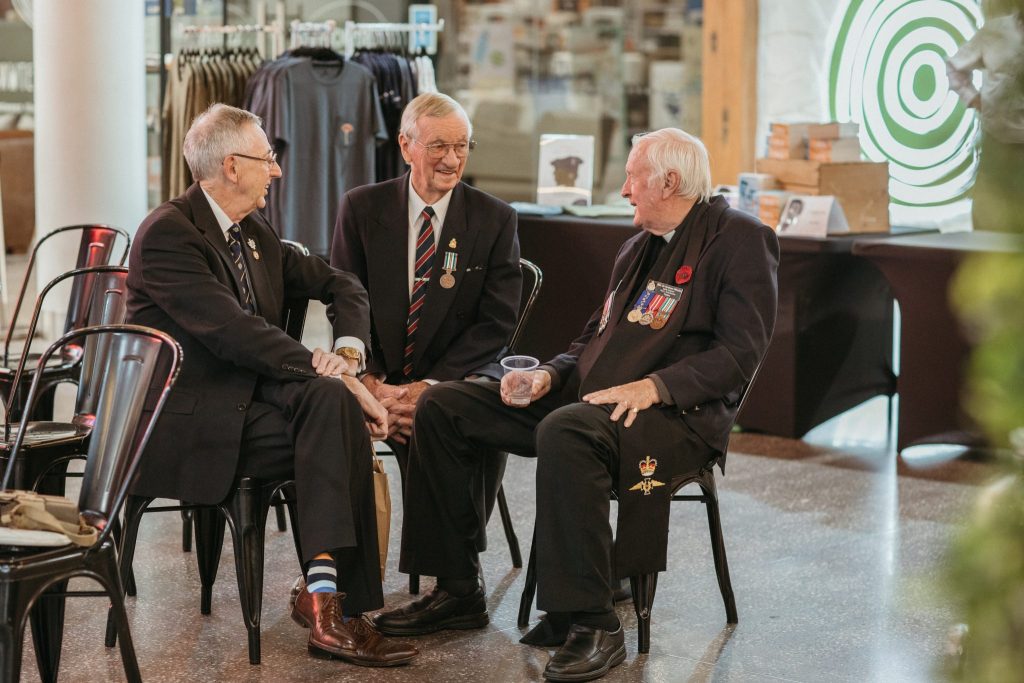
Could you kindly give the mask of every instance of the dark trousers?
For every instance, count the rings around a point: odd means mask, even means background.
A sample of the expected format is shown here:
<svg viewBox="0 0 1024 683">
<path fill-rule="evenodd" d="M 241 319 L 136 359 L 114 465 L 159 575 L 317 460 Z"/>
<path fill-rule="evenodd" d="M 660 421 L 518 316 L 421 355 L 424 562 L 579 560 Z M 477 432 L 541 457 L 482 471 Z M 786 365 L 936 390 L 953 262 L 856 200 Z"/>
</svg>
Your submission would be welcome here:
<svg viewBox="0 0 1024 683">
<path fill-rule="evenodd" d="M 457 578 L 475 576 L 479 571 L 479 552 L 485 548 L 485 491 L 476 483 L 482 449 L 498 449 L 538 458 L 536 523 L 538 584 L 538 608 L 549 611 L 610 611 L 612 604 L 612 530 L 609 522 L 610 496 L 617 477 L 621 423 L 609 420 L 610 408 L 580 403 L 563 404 L 558 396 L 549 395 L 523 409 L 503 405 L 497 384 L 458 382 L 434 386 L 421 396 L 417 412 L 405 500 L 400 568 L 403 572 Z M 671 429 L 665 410 L 644 410 L 637 419 L 662 421 Z M 707 461 L 707 449 L 698 449 L 689 465 L 697 469 Z"/>
<path fill-rule="evenodd" d="M 331 552 L 337 562 L 339 590 L 346 593 L 346 612 L 377 609 L 383 605 L 378 553 L 370 439 L 358 401 L 339 379 L 318 378 L 307 381 L 284 382 L 261 380 L 246 418 L 239 462 L 239 475 L 273 479 L 295 479 L 300 554 L 306 563 L 319 553 Z"/>
</svg>

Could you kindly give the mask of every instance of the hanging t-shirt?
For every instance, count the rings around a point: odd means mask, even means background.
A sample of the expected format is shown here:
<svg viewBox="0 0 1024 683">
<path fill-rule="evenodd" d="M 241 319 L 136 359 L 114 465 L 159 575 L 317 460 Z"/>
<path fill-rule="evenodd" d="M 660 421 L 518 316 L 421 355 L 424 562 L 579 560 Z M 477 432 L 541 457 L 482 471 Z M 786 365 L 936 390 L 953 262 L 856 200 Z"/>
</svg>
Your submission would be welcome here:
<svg viewBox="0 0 1024 683">
<path fill-rule="evenodd" d="M 306 59 L 292 61 L 279 74 L 280 91 L 275 98 L 274 114 L 269 119 L 268 134 L 277 150 L 283 173 L 276 196 L 277 228 L 285 238 L 302 242 L 315 254 L 327 257 L 340 200 L 346 191 L 376 181 L 375 155 L 377 145 L 388 139 L 374 78 L 369 70 L 353 61 L 320 63 Z"/>
</svg>

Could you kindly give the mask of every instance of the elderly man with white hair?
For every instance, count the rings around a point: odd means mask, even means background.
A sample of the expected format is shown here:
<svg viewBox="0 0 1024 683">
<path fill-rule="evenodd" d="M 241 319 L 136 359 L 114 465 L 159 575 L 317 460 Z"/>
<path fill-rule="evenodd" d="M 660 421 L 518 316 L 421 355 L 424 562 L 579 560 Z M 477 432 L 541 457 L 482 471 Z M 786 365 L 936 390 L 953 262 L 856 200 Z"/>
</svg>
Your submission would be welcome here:
<svg viewBox="0 0 1024 683">
<path fill-rule="evenodd" d="M 621 194 L 635 207 L 634 225 L 643 230 L 620 248 L 602 304 L 567 351 L 529 374 L 533 394 L 525 407 L 512 401 L 513 375 L 507 375 L 498 386 L 462 381 L 428 388 L 420 399 L 414 427 L 402 541 L 401 571 L 438 576 L 437 587 L 423 598 L 375 618 L 380 632 L 392 635 L 418 635 L 439 630 L 483 627 L 488 621 L 486 597 L 479 581 L 479 551 L 485 546 L 477 525 L 481 491 L 470 487 L 472 469 L 480 453 L 494 448 L 537 458 L 536 539 L 539 607 L 548 615 L 522 639 L 527 644 L 560 648 L 544 669 L 547 680 L 583 681 L 600 677 L 625 659 L 624 635 L 612 603 L 614 580 L 665 569 L 670 482 L 723 457 L 741 396 L 767 348 L 776 317 L 779 246 L 774 232 L 752 217 L 729 208 L 721 196 L 712 197 L 708 155 L 701 141 L 677 129 L 663 129 L 634 139 Z M 611 490 L 619 492 L 618 532 L 614 540 L 608 517 Z"/>
</svg>

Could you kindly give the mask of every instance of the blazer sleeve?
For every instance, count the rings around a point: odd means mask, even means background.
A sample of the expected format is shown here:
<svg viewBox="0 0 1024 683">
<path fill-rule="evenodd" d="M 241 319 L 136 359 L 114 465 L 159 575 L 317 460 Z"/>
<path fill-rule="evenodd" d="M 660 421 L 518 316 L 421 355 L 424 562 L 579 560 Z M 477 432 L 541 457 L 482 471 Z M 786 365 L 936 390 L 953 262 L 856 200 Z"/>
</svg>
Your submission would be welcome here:
<svg viewBox="0 0 1024 683">
<path fill-rule="evenodd" d="M 777 236 L 767 227 L 759 226 L 752 230 L 728 230 L 709 248 L 717 251 L 709 260 L 721 264 L 719 283 L 715 293 L 716 307 L 711 339 L 704 350 L 684 356 L 679 360 L 652 373 L 662 381 L 681 411 L 715 400 L 737 401 L 743 388 L 748 384 L 767 348 L 775 323 L 778 296 L 777 275 L 779 248 Z"/>
<path fill-rule="evenodd" d="M 508 342 L 515 325 L 521 297 L 522 277 L 520 262 L 520 250 L 517 231 L 517 213 L 506 205 L 506 212 L 490 252 L 486 277 L 476 310 L 476 318 L 452 342 L 446 352 L 424 376 L 440 381 L 463 379 L 479 368 L 495 361 Z"/>
<path fill-rule="evenodd" d="M 366 215 L 354 208 L 351 193 L 346 193 L 342 199 L 336 220 L 331 246 L 330 263 L 333 268 L 353 276 L 364 289 L 368 286 L 368 277 L 364 230 L 360 229 L 360 215 Z M 385 371 L 380 359 L 382 354 L 378 347 L 373 346 L 373 341 L 358 335 L 353 335 L 363 339 L 367 354 L 365 370 L 371 373 L 381 373 Z M 369 310 L 367 306 L 367 329 L 370 330 Z"/>
</svg>

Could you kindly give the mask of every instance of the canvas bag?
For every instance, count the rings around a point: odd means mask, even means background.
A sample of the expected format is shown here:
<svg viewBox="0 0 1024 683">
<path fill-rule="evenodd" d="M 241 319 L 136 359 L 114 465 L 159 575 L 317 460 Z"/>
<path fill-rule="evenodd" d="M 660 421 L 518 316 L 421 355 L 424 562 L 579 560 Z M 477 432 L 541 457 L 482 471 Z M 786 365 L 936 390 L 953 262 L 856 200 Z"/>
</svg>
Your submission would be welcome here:
<svg viewBox="0 0 1024 683">
<path fill-rule="evenodd" d="M 14 545 L 18 543 L 19 531 L 43 531 L 63 534 L 70 542 L 83 547 L 94 545 L 98 537 L 98 530 L 84 523 L 74 502 L 64 497 L 38 494 L 32 491 L 8 490 L 0 492 L 0 525 L 7 533 L 3 534 L 4 541 Z"/>
<path fill-rule="evenodd" d="M 391 502 L 387 475 L 384 470 L 381 460 L 374 455 L 372 468 L 375 503 L 380 570 L 382 583 L 384 579 L 390 533 Z"/>
</svg>

